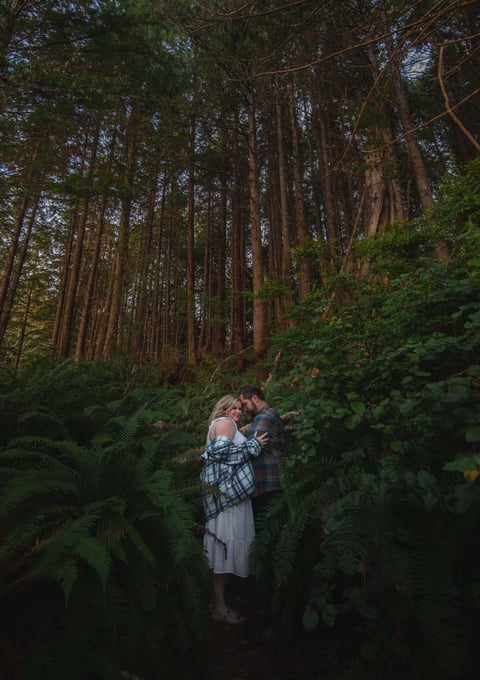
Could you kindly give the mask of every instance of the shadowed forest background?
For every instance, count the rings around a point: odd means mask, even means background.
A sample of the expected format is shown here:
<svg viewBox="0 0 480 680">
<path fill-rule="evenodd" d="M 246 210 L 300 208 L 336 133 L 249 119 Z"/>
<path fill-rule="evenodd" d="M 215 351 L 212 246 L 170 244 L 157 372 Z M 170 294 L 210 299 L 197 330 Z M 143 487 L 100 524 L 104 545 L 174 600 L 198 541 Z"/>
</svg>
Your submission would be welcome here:
<svg viewBox="0 0 480 680">
<path fill-rule="evenodd" d="M 15 679 L 73 679 L 214 677 L 211 656 L 216 652 L 208 618 L 209 579 L 202 553 L 202 507 L 198 471 L 208 416 L 217 398 L 247 382 L 260 383 L 287 423 L 290 455 L 283 471 L 283 499 L 269 506 L 255 544 L 252 569 L 259 584 L 272 568 L 281 649 L 310 662 L 298 676 L 330 680 L 474 678 L 479 620 L 480 568 L 476 547 L 479 525 L 480 172 L 479 1 L 296 0 L 126 1 L 7 0 L 0 11 L 0 676 Z"/>
</svg>

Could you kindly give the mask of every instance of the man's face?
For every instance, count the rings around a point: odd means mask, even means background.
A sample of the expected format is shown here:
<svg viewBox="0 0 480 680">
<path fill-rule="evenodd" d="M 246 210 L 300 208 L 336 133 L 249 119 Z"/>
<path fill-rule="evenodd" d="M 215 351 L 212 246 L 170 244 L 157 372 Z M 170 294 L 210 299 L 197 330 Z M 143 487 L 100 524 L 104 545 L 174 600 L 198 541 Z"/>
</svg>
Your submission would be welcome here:
<svg viewBox="0 0 480 680">
<path fill-rule="evenodd" d="M 257 397 L 253 396 L 253 397 L 249 399 L 245 398 L 243 394 L 240 394 L 239 400 L 244 411 L 245 411 L 254 417 L 258 412 L 257 403 L 256 404 Z"/>
</svg>

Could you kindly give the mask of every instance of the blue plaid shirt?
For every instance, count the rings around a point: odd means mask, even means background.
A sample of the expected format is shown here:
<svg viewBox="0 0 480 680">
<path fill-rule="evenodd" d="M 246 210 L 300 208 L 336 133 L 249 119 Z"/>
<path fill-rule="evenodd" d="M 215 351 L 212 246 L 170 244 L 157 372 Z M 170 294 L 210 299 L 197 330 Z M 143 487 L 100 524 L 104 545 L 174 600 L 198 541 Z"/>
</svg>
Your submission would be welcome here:
<svg viewBox="0 0 480 680">
<path fill-rule="evenodd" d="M 243 462 L 250 456 L 257 457 L 263 448 L 260 443 L 255 437 L 246 440 L 240 444 L 234 444 L 232 440 L 222 435 L 214 438 L 207 446 L 202 456 L 205 462 L 200 477 L 202 483 L 208 487 L 215 487 L 210 491 L 203 492 L 203 501 L 206 521 L 216 516 L 227 507 L 235 505 L 235 499 L 227 498 L 216 488 L 230 473 L 233 465 Z"/>
<path fill-rule="evenodd" d="M 262 450 L 261 454 L 256 458 L 252 460 L 255 473 L 256 489 L 253 495 L 257 496 L 261 493 L 280 490 L 282 488 L 279 476 L 279 465 L 281 461 L 287 454 L 285 433 L 283 423 L 279 415 L 275 409 L 267 405 L 261 412 L 256 415 L 248 431 L 247 437 L 253 437 L 255 432 L 259 435 L 266 432 L 269 437 L 269 442 Z"/>
</svg>

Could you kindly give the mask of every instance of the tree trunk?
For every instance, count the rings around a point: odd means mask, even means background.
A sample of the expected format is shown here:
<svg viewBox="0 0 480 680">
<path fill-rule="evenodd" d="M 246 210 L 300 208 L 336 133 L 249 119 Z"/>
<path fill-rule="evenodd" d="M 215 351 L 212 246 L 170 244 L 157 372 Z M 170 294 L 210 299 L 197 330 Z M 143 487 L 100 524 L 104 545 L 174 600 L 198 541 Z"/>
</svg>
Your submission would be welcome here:
<svg viewBox="0 0 480 680">
<path fill-rule="evenodd" d="M 253 348 L 255 356 L 259 358 L 264 356 L 268 348 L 268 330 L 266 322 L 266 316 L 265 303 L 261 296 L 262 287 L 264 281 L 262 235 L 261 228 L 259 186 L 257 162 L 255 104 L 253 87 L 247 90 L 248 135 L 249 200 L 250 212 L 252 259 L 253 321 Z"/>
<path fill-rule="evenodd" d="M 0 306 L 0 347 L 7 331 L 20 279 L 26 259 L 31 236 L 41 195 L 37 193 L 32 202 L 26 196 L 22 201 L 19 213 L 17 217 L 15 233 L 8 253 L 6 265 L 2 277 L 3 281 L 2 292 L 2 302 Z M 23 237 L 21 239 L 21 233 L 24 225 L 27 209 L 31 210 Z M 29 201 L 33 204 L 28 206 Z"/>
<path fill-rule="evenodd" d="M 17 369 L 19 366 L 23 348 L 31 305 L 33 290 L 33 277 L 32 277 L 29 284 L 26 304 L 21 326 L 20 335 L 17 348 L 15 360 L 15 368 Z"/>
<path fill-rule="evenodd" d="M 214 249 L 216 254 L 215 267 L 215 286 L 211 340 L 212 353 L 219 355 L 224 351 L 225 345 L 225 307 L 226 285 L 225 279 L 226 273 L 226 238 L 228 218 L 228 214 L 227 195 L 228 191 L 227 180 L 227 159 L 224 159 L 223 170 L 220 191 L 220 217 L 217 229 L 217 234 L 214 238 Z M 215 231 L 215 219 L 212 214 L 212 227 Z"/>
<path fill-rule="evenodd" d="M 144 356 L 148 355 L 148 348 L 151 342 L 151 335 L 152 329 L 149 323 L 149 314 L 151 291 L 150 283 L 151 283 L 150 263 L 154 260 L 153 251 L 155 216 L 157 197 L 158 175 L 158 167 L 154 167 L 152 172 L 143 232 L 138 246 L 135 278 L 137 289 L 136 304 L 132 310 L 133 322 L 131 353 L 134 359 L 138 361 Z"/>
<path fill-rule="evenodd" d="M 409 160 L 422 208 L 427 213 L 427 217 L 433 206 L 433 194 L 428 174 L 416 135 L 410 132 L 414 127 L 405 90 L 403 85 L 399 66 L 392 38 L 387 37 L 386 42 L 394 91 L 400 119 L 406 138 Z M 441 261 L 449 261 L 448 247 L 444 241 L 437 243 L 435 247 L 437 258 Z M 381 7 L 385 26 L 388 26 L 385 8 Z"/>
<path fill-rule="evenodd" d="M 59 310 L 61 321 L 56 345 L 59 356 L 64 357 L 68 356 L 73 327 L 74 313 L 81 267 L 85 229 L 89 206 L 89 202 L 88 198 L 82 198 L 77 202 L 79 214 L 73 216 L 74 222 L 72 226 L 72 231 L 75 235 L 75 240 L 72 255 L 71 263 L 67 265 L 68 271 L 64 298 L 62 302 L 61 310 Z"/>
<path fill-rule="evenodd" d="M 377 149 L 378 143 L 378 137 L 375 135 L 372 144 L 372 148 L 365 150 L 365 197 L 366 195 L 364 216 L 365 232 L 365 236 L 373 236 L 377 231 L 381 222 L 381 218 L 384 207 L 385 193 L 385 184 L 382 152 Z"/>
<path fill-rule="evenodd" d="M 203 260 L 203 291 L 198 291 L 203 302 L 200 307 L 200 317 L 198 333 L 198 355 L 204 357 L 211 348 L 211 340 L 212 322 L 214 315 L 213 309 L 214 305 L 215 288 L 214 275 L 216 253 L 215 252 L 217 245 L 216 240 L 213 236 L 214 229 L 212 215 L 212 189 L 210 186 L 207 202 L 208 202 L 206 214 L 204 237 Z"/>
<path fill-rule="evenodd" d="M 245 306 L 244 299 L 239 292 L 245 290 L 246 285 L 244 272 L 245 254 L 245 231 L 241 216 L 241 189 L 239 185 L 239 180 L 237 176 L 232 198 L 232 223 L 231 244 L 232 266 L 231 295 L 230 305 L 231 323 L 231 334 L 230 343 L 231 349 L 237 358 L 237 369 L 244 370 L 245 328 Z"/>
<path fill-rule="evenodd" d="M 320 262 L 321 269 L 327 277 L 330 270 L 334 270 L 336 257 L 337 210 L 334 197 L 334 188 L 332 182 L 332 170 L 334 163 L 332 156 L 332 144 L 329 143 L 327 123 L 320 102 L 312 102 L 313 121 L 313 131 L 319 165 L 319 175 L 323 200 L 324 222 L 320 236 L 325 240 L 329 256 Z"/>
<path fill-rule="evenodd" d="M 164 172 L 161 184 L 162 189 L 159 213 L 157 219 L 157 228 L 156 233 L 154 279 L 152 297 L 152 357 L 155 362 L 159 361 L 162 352 L 163 342 L 163 319 L 162 314 L 163 308 L 166 304 L 164 293 L 165 279 L 162 270 L 163 261 L 162 254 L 164 246 L 164 232 L 166 199 L 167 177 L 166 172 Z"/>
<path fill-rule="evenodd" d="M 433 196 L 428 175 L 419 144 L 415 134 L 407 134 L 406 141 L 412 174 L 414 178 L 422 207 L 425 211 L 429 211 L 433 206 Z M 404 132 L 408 133 L 414 127 L 408 105 L 406 94 L 402 84 L 399 69 L 396 63 L 391 62 L 392 79 L 400 118 Z"/>
<path fill-rule="evenodd" d="M 3 268 L 0 272 L 0 347 L 3 341 L 8 325 L 19 279 L 23 268 L 34 223 L 40 197 L 40 192 L 36 193 L 33 202 L 28 191 L 34 175 L 34 166 L 39 150 L 39 144 L 35 144 L 28 167 L 28 171 L 25 180 L 25 190 L 21 199 L 15 219 L 13 232 Z M 27 213 L 30 208 L 31 214 L 25 229 L 25 224 Z M 25 230 L 25 232 L 22 239 L 22 233 Z"/>
<path fill-rule="evenodd" d="M 298 293 L 300 302 L 304 300 L 310 291 L 312 275 L 310 260 L 306 253 L 301 253 L 303 246 L 305 246 L 310 236 L 307 228 L 303 189 L 303 172 L 299 140 L 298 125 L 295 100 L 295 94 L 292 81 L 290 79 L 288 87 L 290 116 L 290 121 L 292 133 L 292 148 L 294 187 L 295 211 L 295 242 L 298 249 L 301 254 L 298 256 Z"/>
<path fill-rule="evenodd" d="M 281 254 L 280 263 L 281 268 L 280 275 L 283 283 L 290 293 L 292 287 L 291 237 L 290 235 L 288 202 L 287 193 L 287 172 L 285 159 L 283 122 L 282 109 L 279 94 L 278 84 L 276 82 L 275 87 L 275 111 L 276 133 L 278 164 L 278 174 L 281 238 L 279 245 Z M 283 295 L 282 311 L 285 312 L 287 308 L 286 299 Z"/>
<path fill-rule="evenodd" d="M 125 166 L 123 177 L 123 196 L 121 200 L 121 210 L 113 269 L 111 289 L 108 311 L 108 319 L 102 353 L 104 358 L 110 358 L 118 344 L 118 330 L 125 282 L 124 278 L 127 270 L 129 233 L 132 202 L 132 194 L 134 179 L 137 132 L 138 103 L 134 101 L 125 130 L 126 143 Z"/>
<path fill-rule="evenodd" d="M 193 121 L 191 132 L 192 136 L 191 143 L 191 152 L 192 156 L 189 168 L 188 185 L 188 207 L 187 230 L 186 292 L 187 296 L 186 305 L 186 354 L 187 362 L 192 365 L 196 365 L 197 361 L 195 340 L 196 334 L 195 311 L 195 171 L 194 167 L 195 157 L 195 121 Z"/>
<path fill-rule="evenodd" d="M 74 357 L 77 363 L 84 357 L 88 329 L 91 322 L 92 304 L 95 288 L 97 284 L 97 275 L 100 258 L 106 218 L 106 214 L 108 203 L 108 197 L 103 195 L 96 218 L 96 229 L 91 252 L 91 258 L 88 264 L 89 268 L 86 286 L 83 294 L 83 298 L 79 318 L 79 324 L 75 346 Z M 116 144 L 116 135 L 113 135 L 110 145 L 109 155 L 106 167 L 104 171 L 107 175 L 111 175 L 114 155 Z M 90 346 L 94 346 L 94 341 L 95 335 L 93 327 L 90 333 L 92 341 Z"/>
<path fill-rule="evenodd" d="M 89 322 L 92 302 L 97 278 L 97 273 L 101 250 L 102 240 L 105 222 L 105 214 L 107 206 L 107 198 L 105 197 L 102 202 L 98 212 L 96 232 L 93 249 L 89 266 L 89 272 L 80 312 L 79 322 L 79 326 L 76 340 L 74 356 L 76 362 L 80 361 L 83 357 Z"/>
</svg>

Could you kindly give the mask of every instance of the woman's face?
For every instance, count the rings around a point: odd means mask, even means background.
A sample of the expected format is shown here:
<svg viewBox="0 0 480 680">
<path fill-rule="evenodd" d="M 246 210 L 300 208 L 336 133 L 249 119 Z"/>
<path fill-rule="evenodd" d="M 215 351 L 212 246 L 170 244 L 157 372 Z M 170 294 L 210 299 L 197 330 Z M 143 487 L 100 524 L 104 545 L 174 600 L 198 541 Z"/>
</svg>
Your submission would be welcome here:
<svg viewBox="0 0 480 680">
<path fill-rule="evenodd" d="M 239 400 L 238 400 L 234 402 L 234 404 L 226 411 L 226 415 L 231 418 L 237 423 L 240 419 L 243 410 Z"/>
</svg>

